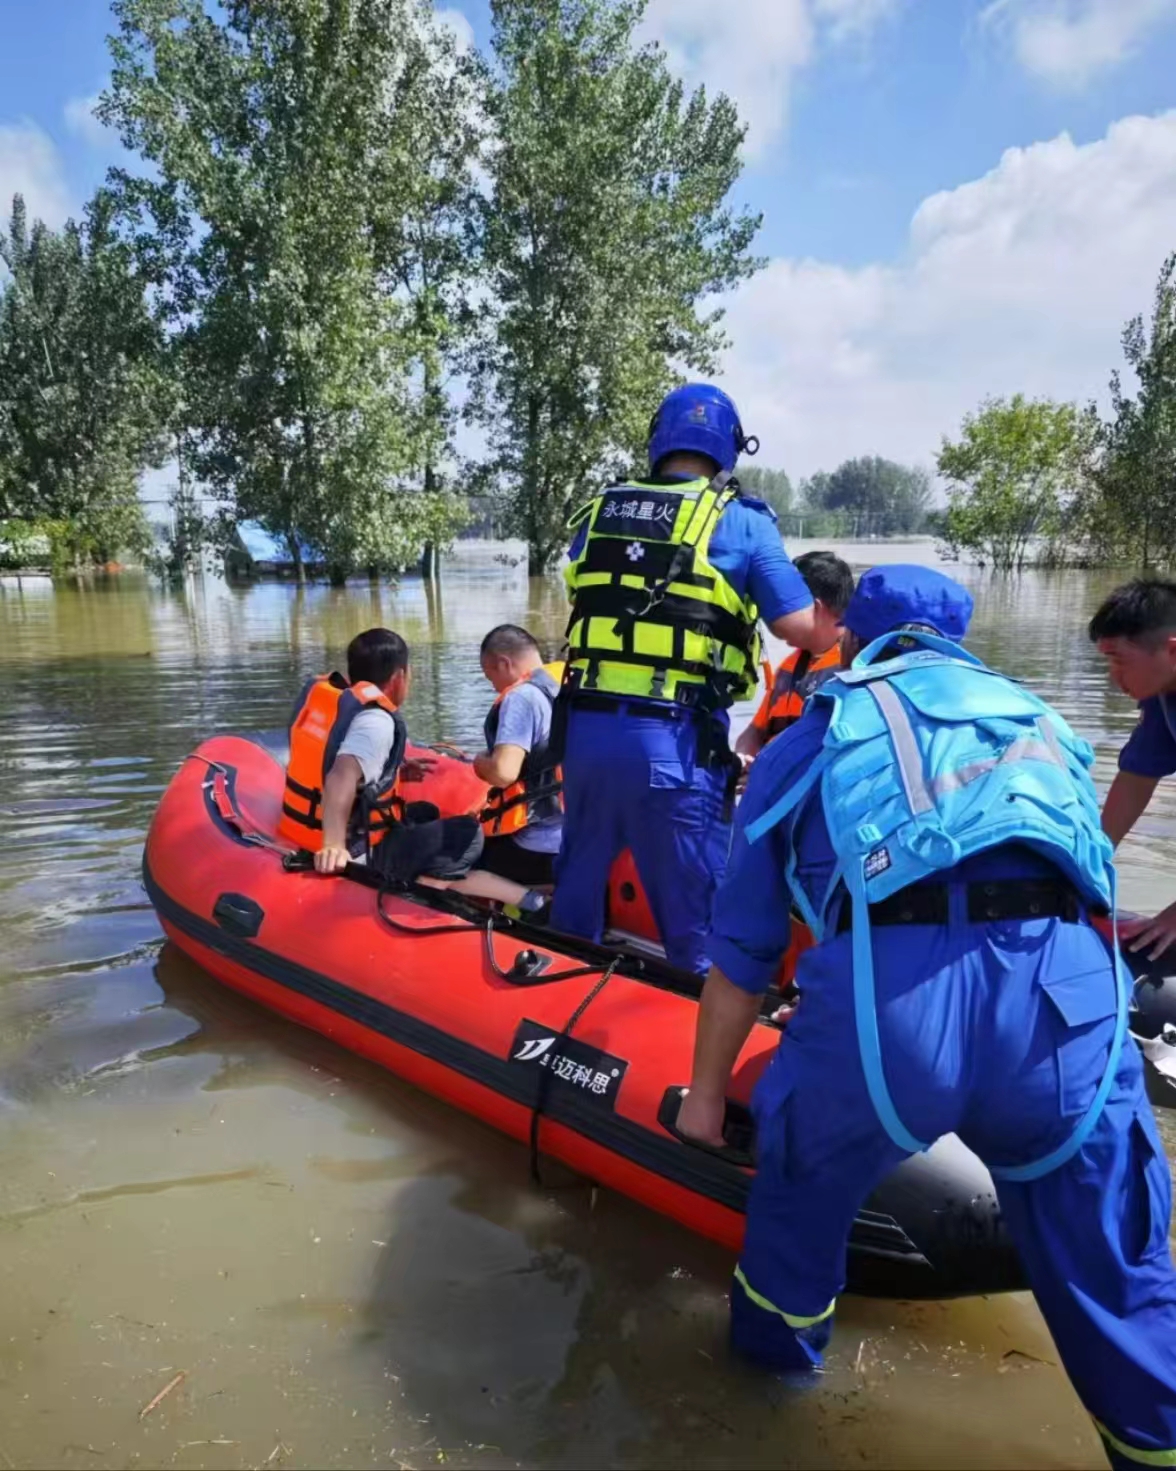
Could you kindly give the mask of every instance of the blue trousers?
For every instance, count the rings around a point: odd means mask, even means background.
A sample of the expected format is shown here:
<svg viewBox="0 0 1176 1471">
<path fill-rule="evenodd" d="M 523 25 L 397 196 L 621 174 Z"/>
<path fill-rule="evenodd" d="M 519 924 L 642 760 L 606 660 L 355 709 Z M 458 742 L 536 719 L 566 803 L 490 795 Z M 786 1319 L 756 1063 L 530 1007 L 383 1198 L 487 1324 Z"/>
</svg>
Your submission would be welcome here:
<svg viewBox="0 0 1176 1471">
<path fill-rule="evenodd" d="M 873 934 L 882 1054 L 889 1086 L 901 1119 L 916 1136 L 929 1141 L 953 1131 L 989 1165 L 1019 1165 L 1041 1157 L 1067 1137 L 1101 1081 L 1113 1028 L 1114 982 L 1105 945 L 1087 925 L 1048 920 L 969 924 L 962 886 L 952 886 L 950 925 L 875 927 Z M 1002 1212 L 1062 1361 L 1115 1466 L 1176 1465 L 1176 1280 L 1168 1245 L 1171 1192 L 1169 1170 L 1146 1096 L 1138 1050 L 1127 1042 L 1102 1120 L 1078 1153 L 1054 1173 L 1027 1183 L 996 1182 Z M 877 1121 L 861 1070 L 851 999 L 850 936 L 844 934 L 808 953 L 801 964 L 799 1009 L 756 1093 L 758 1167 L 749 1202 L 746 1242 L 732 1289 L 732 1338 L 735 1349 L 783 1372 L 815 1367 L 830 1333 L 834 1301 L 844 1284 L 847 1237 L 856 1212 L 872 1188 L 904 1157 Z"/>
<path fill-rule="evenodd" d="M 608 879 L 612 862 L 626 848 L 631 849 L 670 963 L 704 975 L 708 968 L 706 941 L 715 886 L 726 868 L 731 826 L 723 818 L 726 775 L 703 767 L 697 759 L 698 730 L 695 718 L 684 711 L 665 721 L 638 716 L 628 709 L 616 713 L 571 711 L 563 764 L 565 813 L 562 846 L 555 865 L 555 891 L 551 919 L 554 928 L 599 941 L 604 927 Z"/>
</svg>

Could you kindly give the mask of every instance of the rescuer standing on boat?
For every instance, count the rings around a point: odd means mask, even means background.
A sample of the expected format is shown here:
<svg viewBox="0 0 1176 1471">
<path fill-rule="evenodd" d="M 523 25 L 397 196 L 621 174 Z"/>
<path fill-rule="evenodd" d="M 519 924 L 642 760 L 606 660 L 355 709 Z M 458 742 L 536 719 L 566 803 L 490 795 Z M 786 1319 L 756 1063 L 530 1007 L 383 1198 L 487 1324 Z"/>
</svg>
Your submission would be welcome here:
<svg viewBox="0 0 1176 1471">
<path fill-rule="evenodd" d="M 930 569 L 890 566 L 864 575 L 845 615 L 844 672 L 817 690 L 803 719 L 772 742 L 752 768 L 727 877 L 715 899 L 711 970 L 701 1002 L 693 1081 L 677 1123 L 689 1137 L 720 1144 L 728 1082 L 789 939 L 791 905 L 798 904 L 819 941 L 799 962 L 800 1005 L 754 1095 L 758 1166 L 749 1201 L 746 1240 L 730 1295 L 734 1347 L 782 1372 L 819 1366 L 844 1278 L 847 1234 L 861 1201 L 905 1156 L 954 1131 L 991 1167 L 1007 1227 L 1070 1377 L 1117 1467 L 1176 1466 L 1176 1277 L 1169 1252 L 1170 1180 L 1134 1045 L 1124 1045 L 1127 991 L 1120 964 L 1088 920 L 1091 909 L 1114 905 L 1114 874 L 1089 771 L 1093 753 L 1049 706 L 959 649 L 973 606 L 963 587 Z"/>
<path fill-rule="evenodd" d="M 758 444 L 745 438 L 734 402 L 712 385 L 692 384 L 670 392 L 652 420 L 649 444 L 650 479 L 609 487 L 578 513 L 566 577 L 573 606 L 568 629 L 568 673 L 563 689 L 565 818 L 552 915 L 554 927 L 592 939 L 601 938 L 610 866 L 622 849 L 631 848 L 671 963 L 703 974 L 707 968 L 705 941 L 714 887 L 725 866 L 730 833 L 729 808 L 737 760 L 729 749 L 726 709 L 755 690 L 759 672 L 758 618 L 779 637 L 806 648 L 815 631 L 811 595 L 783 548 L 770 507 L 741 493 L 732 475 L 740 453 Z"/>
</svg>

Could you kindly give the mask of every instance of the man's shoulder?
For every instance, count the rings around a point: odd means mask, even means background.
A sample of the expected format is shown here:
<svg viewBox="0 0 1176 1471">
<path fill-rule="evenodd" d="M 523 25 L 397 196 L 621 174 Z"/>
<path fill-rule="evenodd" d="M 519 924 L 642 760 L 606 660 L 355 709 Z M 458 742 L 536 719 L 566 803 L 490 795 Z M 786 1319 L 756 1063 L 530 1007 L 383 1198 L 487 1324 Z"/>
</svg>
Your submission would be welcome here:
<svg viewBox="0 0 1176 1471">
<path fill-rule="evenodd" d="M 762 548 L 779 548 L 780 536 L 775 512 L 762 501 L 741 495 L 727 505 L 717 522 L 711 544 L 711 550 L 752 557 Z"/>
<path fill-rule="evenodd" d="M 512 688 L 501 698 L 500 713 L 504 713 L 509 708 L 513 710 L 526 709 L 540 711 L 550 708 L 551 700 L 537 685 L 527 679 Z"/>
<path fill-rule="evenodd" d="M 1141 701 L 1139 705 L 1140 721 L 1150 726 L 1154 731 L 1165 733 L 1176 746 L 1176 693 L 1161 693 Z"/>
<path fill-rule="evenodd" d="M 775 800 L 791 782 L 792 778 L 806 770 L 823 745 L 831 716 L 829 708 L 809 704 L 802 716 L 769 742 L 756 759 L 751 769 L 745 801 L 750 798 L 754 807 L 765 807 Z"/>
<path fill-rule="evenodd" d="M 347 730 L 342 743 L 344 750 L 354 740 L 372 743 L 387 742 L 390 746 L 396 736 L 396 717 L 390 712 L 378 706 L 369 706 L 357 712 Z"/>
<path fill-rule="evenodd" d="M 727 508 L 727 512 L 741 513 L 756 518 L 755 524 L 765 520 L 774 527 L 778 524 L 778 515 L 774 508 L 765 501 L 745 491 L 741 491 Z"/>
</svg>

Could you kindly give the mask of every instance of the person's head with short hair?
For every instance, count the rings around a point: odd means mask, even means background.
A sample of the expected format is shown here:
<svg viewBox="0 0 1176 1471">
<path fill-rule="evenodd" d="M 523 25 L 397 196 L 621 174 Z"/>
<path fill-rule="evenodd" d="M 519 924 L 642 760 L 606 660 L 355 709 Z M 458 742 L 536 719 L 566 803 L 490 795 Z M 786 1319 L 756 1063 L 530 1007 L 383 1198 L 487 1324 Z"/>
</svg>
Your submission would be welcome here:
<svg viewBox="0 0 1176 1471">
<path fill-rule="evenodd" d="M 365 682 L 375 685 L 397 708 L 407 700 L 411 679 L 409 648 L 403 638 L 389 629 L 377 627 L 365 630 L 353 638 L 347 649 L 347 667 L 349 683 L 353 685 Z"/>
<path fill-rule="evenodd" d="M 815 634 L 810 647 L 815 655 L 824 655 L 837 644 L 842 635 L 842 618 L 854 592 L 854 578 L 850 565 L 830 551 L 814 550 L 797 557 L 795 564 L 813 597 Z"/>
<path fill-rule="evenodd" d="M 529 675 L 544 662 L 538 642 L 525 628 L 511 624 L 503 624 L 495 627 L 485 636 L 481 644 L 480 657 L 482 672 L 497 693 L 501 693 Z"/>
<path fill-rule="evenodd" d="M 1141 701 L 1163 693 L 1176 692 L 1176 582 L 1159 579 L 1137 579 L 1114 590 L 1099 607 L 1088 625 L 1089 637 L 1107 661 L 1111 680 L 1131 698 Z"/>
<path fill-rule="evenodd" d="M 918 640 L 902 638 L 903 633 L 925 633 L 957 643 L 962 642 L 969 625 L 974 606 L 972 597 L 960 583 L 933 568 L 911 565 L 895 564 L 875 567 L 862 575 L 844 613 L 841 646 L 841 663 L 848 668 L 861 650 L 890 632 L 898 649 L 918 648 Z"/>
</svg>

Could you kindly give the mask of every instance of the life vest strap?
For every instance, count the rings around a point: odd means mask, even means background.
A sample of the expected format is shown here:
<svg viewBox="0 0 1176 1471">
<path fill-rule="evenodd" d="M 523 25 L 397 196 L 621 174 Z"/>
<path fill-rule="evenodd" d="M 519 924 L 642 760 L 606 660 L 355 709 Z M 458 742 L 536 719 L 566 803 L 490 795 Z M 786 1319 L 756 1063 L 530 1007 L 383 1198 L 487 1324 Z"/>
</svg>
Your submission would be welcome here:
<svg viewBox="0 0 1176 1471">
<path fill-rule="evenodd" d="M 755 630 L 743 619 L 720 606 L 669 593 L 639 620 L 641 624 L 668 627 L 676 634 L 692 632 L 704 637 L 716 638 L 723 643 L 742 650 L 750 647 L 755 640 Z M 633 598 L 641 596 L 639 591 L 614 584 L 583 589 L 576 604 L 576 620 L 595 617 L 612 617 L 619 620 L 613 632 L 628 645 L 632 643 L 634 623 L 629 619 Z"/>
<path fill-rule="evenodd" d="M 308 830 L 317 832 L 322 830 L 322 821 L 317 817 L 295 808 L 287 803 L 283 802 L 281 810 L 284 816 Z"/>
<path fill-rule="evenodd" d="M 320 788 L 306 786 L 294 779 L 288 772 L 285 778 L 285 785 L 288 790 L 312 804 L 317 805 L 321 802 L 322 792 Z"/>
</svg>

